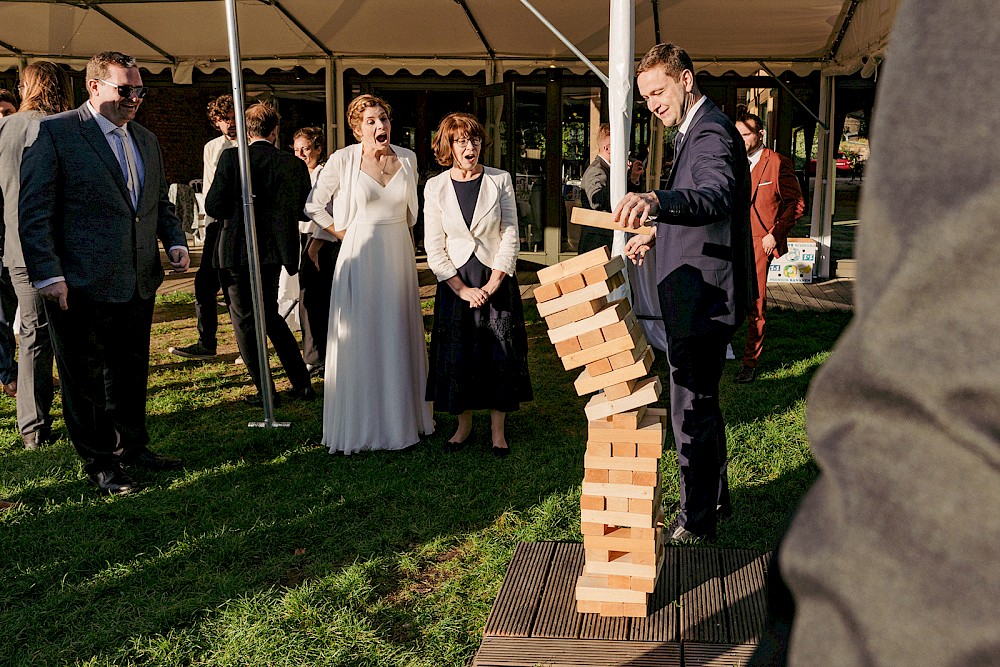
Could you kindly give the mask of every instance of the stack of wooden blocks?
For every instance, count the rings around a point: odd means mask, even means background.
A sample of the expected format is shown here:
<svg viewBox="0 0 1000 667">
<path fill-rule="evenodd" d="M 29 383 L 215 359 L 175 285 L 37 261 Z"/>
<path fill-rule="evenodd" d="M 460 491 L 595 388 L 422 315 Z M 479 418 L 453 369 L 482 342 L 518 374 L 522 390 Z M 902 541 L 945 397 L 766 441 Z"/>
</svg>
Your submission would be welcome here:
<svg viewBox="0 0 1000 667">
<path fill-rule="evenodd" d="M 610 257 L 606 246 L 538 271 L 540 285 L 533 291 L 539 313 L 546 319 L 549 335 L 566 370 L 584 368 L 574 383 L 579 396 L 597 392 L 584 407 L 589 425 L 581 503 L 581 527 L 584 538 L 585 566 L 576 586 L 577 611 L 581 613 L 597 613 L 604 616 L 646 616 L 649 602 L 664 559 L 659 463 L 665 439 L 667 414 L 665 410 L 646 407 L 658 400 L 662 388 L 657 377 L 648 377 L 654 354 L 627 299 L 608 302 L 609 295 L 624 282 L 624 258 Z"/>
</svg>

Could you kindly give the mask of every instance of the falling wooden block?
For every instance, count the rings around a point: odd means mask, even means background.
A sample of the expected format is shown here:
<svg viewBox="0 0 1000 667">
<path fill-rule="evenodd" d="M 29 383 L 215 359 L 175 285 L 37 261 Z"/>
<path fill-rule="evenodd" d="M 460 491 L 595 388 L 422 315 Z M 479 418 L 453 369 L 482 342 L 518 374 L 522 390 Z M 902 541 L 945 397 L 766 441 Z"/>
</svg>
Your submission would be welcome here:
<svg viewBox="0 0 1000 667">
<path fill-rule="evenodd" d="M 558 312 L 609 294 L 619 287 L 624 283 L 624 275 L 620 272 L 606 280 L 563 295 L 554 299 L 537 304 L 537 310 L 542 317 L 546 317 Z"/>
<path fill-rule="evenodd" d="M 576 352 L 578 352 L 583 348 L 577 338 L 572 338 L 572 339 L 561 341 L 554 345 L 557 355 L 561 357 L 567 356 Z M 610 362 L 608 362 L 608 366 L 610 369 Z"/>
<path fill-rule="evenodd" d="M 549 283 L 554 282 L 570 274 L 579 273 L 594 266 L 604 264 L 611 260 L 609 250 L 605 245 L 601 247 L 551 266 L 539 269 L 537 275 L 540 283 Z"/>
<path fill-rule="evenodd" d="M 599 312 L 608 305 L 608 299 L 606 295 L 598 298 L 590 300 L 567 309 L 545 317 L 546 324 L 549 329 L 557 328 L 589 317 Z"/>
<path fill-rule="evenodd" d="M 649 346 L 638 322 L 625 336 L 610 340 L 600 345 L 584 349 L 579 352 L 561 358 L 564 368 L 568 370 L 586 365 L 606 357 L 638 348 L 644 349 Z M 638 361 L 641 356 L 636 356 L 634 360 Z"/>
<path fill-rule="evenodd" d="M 587 286 L 587 284 L 582 273 L 570 275 L 557 281 L 556 284 L 563 295 L 582 289 Z"/>
<path fill-rule="evenodd" d="M 581 275 L 587 285 L 598 283 L 623 270 L 625 266 L 624 258 L 620 255 L 615 257 L 603 264 L 592 267 L 583 271 Z"/>
<path fill-rule="evenodd" d="M 548 301 L 561 296 L 562 293 L 557 283 L 546 283 L 536 287 L 533 292 L 533 296 L 537 303 Z"/>
<path fill-rule="evenodd" d="M 620 299 L 609 303 L 596 314 L 568 324 L 548 330 L 548 338 L 554 343 L 564 340 L 570 339 L 595 330 L 602 330 L 613 324 L 622 324 L 630 314 L 634 317 L 627 299 Z"/>
<path fill-rule="evenodd" d="M 592 397 L 585 408 L 585 412 L 589 420 L 594 420 L 609 416 L 619 412 L 623 412 L 656 402 L 659 398 L 661 390 L 659 378 L 653 377 L 642 380 L 636 387 L 634 392 L 628 397 L 612 401 L 607 400 L 604 396 L 599 394 Z"/>
<path fill-rule="evenodd" d="M 612 213 L 593 210 L 580 207 L 575 207 L 571 214 L 571 221 L 575 224 L 613 230 L 616 231 L 622 231 L 633 234 L 650 234 L 654 233 L 654 228 L 649 226 L 643 226 L 636 228 L 624 228 L 618 223 L 614 221 L 614 217 Z"/>
<path fill-rule="evenodd" d="M 615 414 L 610 417 L 612 427 L 616 429 L 622 429 L 637 430 L 643 422 L 647 410 L 647 406 L 642 406 L 635 410 Z"/>
<path fill-rule="evenodd" d="M 652 349 L 647 346 L 647 353 L 637 362 L 629 366 L 603 374 L 592 377 L 585 368 L 574 382 L 574 386 L 578 394 L 582 396 L 618 384 L 641 379 L 647 375 L 653 363 Z M 605 391 L 605 398 L 610 401 L 624 398 L 634 392 L 635 384 L 632 385 L 632 391 L 622 396 L 613 391 L 610 396 Z M 584 349 L 591 349 L 583 343 L 581 335 L 580 341 Z"/>
</svg>

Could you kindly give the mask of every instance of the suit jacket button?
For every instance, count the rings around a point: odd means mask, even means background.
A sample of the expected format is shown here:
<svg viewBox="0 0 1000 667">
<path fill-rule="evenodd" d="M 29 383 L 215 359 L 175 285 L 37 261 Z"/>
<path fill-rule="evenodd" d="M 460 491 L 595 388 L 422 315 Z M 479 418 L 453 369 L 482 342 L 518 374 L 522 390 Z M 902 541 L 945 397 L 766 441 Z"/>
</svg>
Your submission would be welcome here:
<svg viewBox="0 0 1000 667">
<path fill-rule="evenodd" d="M 140 221 L 140 217 L 138 216 L 136 216 L 135 221 L 135 222 L 137 225 Z"/>
</svg>

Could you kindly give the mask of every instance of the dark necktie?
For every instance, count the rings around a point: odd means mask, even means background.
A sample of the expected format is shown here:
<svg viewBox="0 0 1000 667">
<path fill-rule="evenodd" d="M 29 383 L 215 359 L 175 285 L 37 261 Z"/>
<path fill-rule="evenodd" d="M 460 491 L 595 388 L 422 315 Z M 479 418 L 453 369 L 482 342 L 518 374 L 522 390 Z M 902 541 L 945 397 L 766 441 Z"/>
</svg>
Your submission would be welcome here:
<svg viewBox="0 0 1000 667">
<path fill-rule="evenodd" d="M 678 131 L 675 136 L 674 143 L 674 151 L 675 155 L 680 149 L 682 145 L 684 137 L 683 133 Z"/>
</svg>

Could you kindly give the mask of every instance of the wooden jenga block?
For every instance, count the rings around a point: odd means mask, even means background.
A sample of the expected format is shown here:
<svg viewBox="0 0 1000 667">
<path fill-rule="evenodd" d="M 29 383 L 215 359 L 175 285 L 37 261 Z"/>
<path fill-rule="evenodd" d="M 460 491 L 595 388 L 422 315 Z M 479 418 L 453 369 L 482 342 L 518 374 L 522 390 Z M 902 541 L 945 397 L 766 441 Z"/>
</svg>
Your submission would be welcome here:
<svg viewBox="0 0 1000 667">
<path fill-rule="evenodd" d="M 662 529 L 652 528 L 623 528 L 608 528 L 603 535 L 584 535 L 584 549 L 603 550 L 622 552 L 628 552 L 634 555 L 650 554 L 654 556 L 658 550 L 657 540 L 662 540 Z M 658 516 L 662 520 L 662 513 Z M 657 538 L 657 531 L 661 534 Z"/>
<path fill-rule="evenodd" d="M 638 457 L 600 457 L 591 455 L 589 451 L 585 454 L 584 463 L 585 468 L 605 469 L 609 471 L 616 470 L 624 470 L 632 472 L 655 472 L 659 469 L 660 458 Z M 634 474 L 632 478 L 634 481 Z"/>
<path fill-rule="evenodd" d="M 585 412 L 589 420 L 593 420 L 630 410 L 655 402 L 659 399 L 661 388 L 659 377 L 645 378 L 637 384 L 634 393 L 627 397 L 612 401 L 607 400 L 603 395 L 599 394 L 592 397 L 585 408 Z"/>
<path fill-rule="evenodd" d="M 612 385 L 604 388 L 605 397 L 609 400 L 617 400 L 625 397 L 633 393 L 637 380 L 628 380 L 628 381 Z"/>
<path fill-rule="evenodd" d="M 627 589 L 631 589 L 631 577 L 619 575 L 607 575 L 609 588 Z"/>
<path fill-rule="evenodd" d="M 629 508 L 631 499 L 625 498 L 609 497 L 605 499 L 605 507 L 599 511 L 618 512 L 630 512 Z"/>
<path fill-rule="evenodd" d="M 533 296 L 537 303 L 548 301 L 561 296 L 562 293 L 557 283 L 546 283 L 536 287 L 533 292 Z"/>
<path fill-rule="evenodd" d="M 606 509 L 605 502 L 605 498 L 602 496 L 581 495 L 581 509 L 602 511 Z"/>
<path fill-rule="evenodd" d="M 618 370 L 592 377 L 585 368 L 574 382 L 574 386 L 580 396 L 603 389 L 613 385 L 639 379 L 647 375 L 651 367 L 653 360 L 652 349 L 647 346 L 647 353 L 636 363 Z M 606 400 L 618 400 L 632 394 L 632 392 L 623 396 L 617 396 Z M 579 340 L 584 349 L 590 349 L 585 343 L 582 335 Z M 601 335 L 599 331 L 594 333 Z M 592 334 L 584 334 L 588 337 Z"/>
<path fill-rule="evenodd" d="M 632 484 L 635 486 L 644 488 L 657 486 L 658 482 L 658 472 L 647 472 L 633 471 L 632 476 Z"/>
<path fill-rule="evenodd" d="M 648 345 L 640 325 L 636 324 L 629 332 L 628 335 L 608 341 L 600 345 L 582 350 L 576 353 L 561 358 L 565 369 L 569 370 L 580 367 L 606 357 L 638 348 L 645 349 Z M 636 356 L 637 361 L 642 356 Z"/>
<path fill-rule="evenodd" d="M 557 355 L 561 357 L 567 356 L 576 352 L 578 352 L 583 348 L 577 338 L 572 338 L 554 344 Z M 610 362 L 607 363 L 610 369 Z"/>
<path fill-rule="evenodd" d="M 554 343 L 581 335 L 594 330 L 602 330 L 613 324 L 623 324 L 631 314 L 632 320 L 634 317 L 627 299 L 620 299 L 609 303 L 596 314 L 584 318 L 559 327 L 549 329 L 548 334 L 550 340 Z"/>
<path fill-rule="evenodd" d="M 584 474 L 584 484 L 590 483 L 599 484 L 609 484 L 609 471 L 606 469 L 585 469 Z M 602 493 L 589 493 L 586 491 L 583 492 L 589 495 L 605 495 Z"/>
<path fill-rule="evenodd" d="M 588 440 L 585 456 L 591 456 L 597 458 L 610 458 L 612 454 L 612 444 L 609 442 L 597 442 Z M 587 466 L 586 461 L 585 462 L 585 467 L 593 467 L 600 468 L 606 466 Z"/>
<path fill-rule="evenodd" d="M 546 324 L 549 329 L 557 328 L 592 316 L 599 312 L 608 305 L 608 300 L 607 296 L 602 296 L 545 317 Z"/>
<path fill-rule="evenodd" d="M 593 377 L 613 371 L 609 358 L 603 358 L 585 365 L 586 371 Z"/>
<path fill-rule="evenodd" d="M 616 484 L 631 485 L 633 480 L 632 471 L 630 470 L 609 470 L 609 484 Z"/>
<path fill-rule="evenodd" d="M 648 607 L 648 603 L 622 603 L 622 611 L 621 613 L 622 617 L 645 618 L 649 615 Z"/>
<path fill-rule="evenodd" d="M 629 577 L 629 586 L 630 590 L 648 593 L 654 593 L 656 582 L 656 577 Z"/>
<path fill-rule="evenodd" d="M 655 484 L 635 484 L 635 476 L 639 474 L 651 474 L 655 477 L 656 473 L 642 473 L 630 472 L 633 484 L 613 484 L 609 482 L 591 482 L 586 479 L 588 472 L 599 472 L 595 471 L 585 470 L 585 475 L 582 487 L 582 493 L 588 495 L 601 495 L 607 497 L 621 497 L 646 499 L 653 500 L 655 493 Z M 602 471 L 605 473 L 614 471 Z"/>
<path fill-rule="evenodd" d="M 548 301 L 537 304 L 538 312 L 543 318 L 555 313 L 609 294 L 619 287 L 624 283 L 624 277 L 622 273 L 618 273 L 602 282 L 590 285 Z"/>
<path fill-rule="evenodd" d="M 631 499 L 627 499 L 628 507 L 626 511 L 631 513 L 648 514 L 652 514 L 655 508 L 655 501 L 651 500 L 637 499 L 633 498 Z M 589 508 L 593 510 L 598 508 Z M 606 510 L 611 508 L 605 507 Z"/>
<path fill-rule="evenodd" d="M 583 350 L 603 344 L 605 341 L 600 329 L 599 329 L 581 334 L 577 339 L 580 345 Z"/>
<path fill-rule="evenodd" d="M 662 446 L 665 430 L 662 421 L 655 415 L 650 414 L 651 409 L 647 408 L 646 413 L 641 419 L 636 429 L 614 427 L 613 415 L 592 420 L 588 422 L 588 440 L 596 442 L 628 442 L 658 444 Z"/>
<path fill-rule="evenodd" d="M 604 523 L 585 522 L 581 521 L 581 534 L 585 536 L 592 536 L 601 537 L 607 534 L 607 527 Z"/>
<path fill-rule="evenodd" d="M 623 335 L 635 325 L 638 320 L 633 312 L 629 312 L 621 321 L 602 327 L 601 330 L 607 340 L 619 337 Z"/>
<path fill-rule="evenodd" d="M 584 600 L 576 600 L 576 611 L 581 614 L 587 613 L 600 614 L 602 603 L 598 601 Z"/>
<path fill-rule="evenodd" d="M 613 370 L 617 370 L 635 363 L 645 355 L 650 347 L 643 334 L 642 343 L 630 349 L 619 352 L 609 356 L 608 360 L 611 365 Z M 638 331 L 642 331 L 641 326 L 637 325 Z"/>
<path fill-rule="evenodd" d="M 632 591 L 628 589 L 618 589 L 610 587 L 606 576 L 590 575 L 582 575 L 577 579 L 576 590 L 576 600 L 595 600 L 601 602 L 618 602 L 645 603 L 647 599 L 647 594 L 637 591 Z"/>
<path fill-rule="evenodd" d="M 587 285 L 593 284 L 604 281 L 609 277 L 623 270 L 625 266 L 624 259 L 620 254 L 612 258 L 606 263 L 592 267 L 583 271 L 582 276 Z"/>
<path fill-rule="evenodd" d="M 599 615 L 606 617 L 620 617 L 624 616 L 624 603 L 620 602 L 599 602 Z"/>
<path fill-rule="evenodd" d="M 537 273 L 539 282 L 543 284 L 553 282 L 573 273 L 579 273 L 591 267 L 607 263 L 610 259 L 609 249 L 605 246 L 601 247 L 551 266 L 540 269 Z"/>
<path fill-rule="evenodd" d="M 663 447 L 662 443 L 655 444 L 651 443 L 637 443 L 637 457 L 642 458 L 653 458 L 658 460 L 662 455 Z M 666 430 L 663 431 L 665 437 Z"/>
<path fill-rule="evenodd" d="M 582 273 L 577 273 L 565 277 L 557 281 L 556 284 L 563 295 L 582 289 L 587 286 L 587 284 Z"/>
<path fill-rule="evenodd" d="M 611 552 L 592 550 L 585 551 L 585 562 L 583 574 L 608 575 L 619 575 L 644 578 L 656 578 L 659 569 L 662 565 L 664 553 L 662 547 L 655 554 L 651 552 L 646 554 Z M 589 556 L 593 554 L 593 559 Z"/>
<path fill-rule="evenodd" d="M 636 430 L 642 422 L 648 407 L 642 406 L 635 410 L 615 414 L 611 416 L 611 422 L 614 429 L 621 429 Z"/>
<path fill-rule="evenodd" d="M 625 443 L 612 443 L 612 457 L 624 457 L 635 458 L 636 456 L 637 448 L 636 443 L 627 442 Z"/>
<path fill-rule="evenodd" d="M 656 525 L 656 517 L 651 513 L 641 513 L 587 510 L 581 510 L 581 522 L 598 523 L 603 523 L 610 526 L 645 528 L 654 529 Z"/>
<path fill-rule="evenodd" d="M 571 218 L 572 222 L 579 225 L 595 227 L 617 231 L 623 231 L 632 234 L 654 234 L 654 227 L 646 226 L 625 229 L 618 223 L 614 221 L 613 213 L 600 211 L 579 207 L 572 209 Z"/>
</svg>

